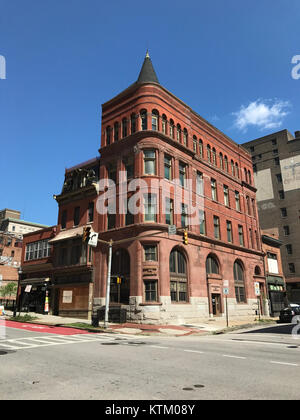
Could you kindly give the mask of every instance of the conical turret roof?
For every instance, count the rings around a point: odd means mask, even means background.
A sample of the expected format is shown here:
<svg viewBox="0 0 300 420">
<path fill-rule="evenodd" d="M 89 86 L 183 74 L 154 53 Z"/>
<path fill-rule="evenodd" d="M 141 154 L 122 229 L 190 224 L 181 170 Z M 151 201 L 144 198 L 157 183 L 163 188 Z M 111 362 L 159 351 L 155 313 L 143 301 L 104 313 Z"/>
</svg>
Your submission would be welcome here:
<svg viewBox="0 0 300 420">
<path fill-rule="evenodd" d="M 141 69 L 137 82 L 138 83 L 152 82 L 159 83 L 157 76 L 153 67 L 151 59 L 147 49 L 147 52 Z"/>
</svg>

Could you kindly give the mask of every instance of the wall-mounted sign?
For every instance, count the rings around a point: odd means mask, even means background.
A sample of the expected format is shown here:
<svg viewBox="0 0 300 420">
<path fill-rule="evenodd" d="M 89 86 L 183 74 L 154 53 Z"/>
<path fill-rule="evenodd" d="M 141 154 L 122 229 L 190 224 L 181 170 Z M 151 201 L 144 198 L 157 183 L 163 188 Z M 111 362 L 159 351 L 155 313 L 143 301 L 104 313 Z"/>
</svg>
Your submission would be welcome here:
<svg viewBox="0 0 300 420">
<path fill-rule="evenodd" d="M 62 302 L 65 303 L 72 303 L 72 296 L 73 292 L 71 291 L 65 291 L 67 290 L 63 291 L 63 295 Z"/>
<path fill-rule="evenodd" d="M 30 293 L 32 288 L 32 285 L 27 285 L 25 288 L 25 292 L 28 293 Z"/>
<path fill-rule="evenodd" d="M 259 282 L 255 282 L 254 284 L 255 294 L 256 296 L 260 296 L 260 287 Z"/>
</svg>

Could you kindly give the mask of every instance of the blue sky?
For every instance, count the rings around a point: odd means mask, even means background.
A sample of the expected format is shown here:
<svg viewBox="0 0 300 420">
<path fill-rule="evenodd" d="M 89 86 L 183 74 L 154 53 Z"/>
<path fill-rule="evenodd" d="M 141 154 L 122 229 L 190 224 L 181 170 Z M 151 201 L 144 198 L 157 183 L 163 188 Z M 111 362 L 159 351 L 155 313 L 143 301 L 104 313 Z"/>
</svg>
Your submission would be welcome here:
<svg viewBox="0 0 300 420">
<path fill-rule="evenodd" d="M 1 142 L 0 165 L 2 175 L 0 207 L 18 209 L 26 220 L 52 225 L 57 223 L 57 205 L 52 195 L 60 193 L 66 168 L 96 156 L 100 145 L 101 105 L 126 88 L 137 79 L 147 47 L 161 84 L 238 143 L 250 140 L 284 128 L 292 132 L 300 130 L 299 111 L 300 80 L 292 78 L 292 57 L 300 54 L 299 0 L 212 0 L 208 1 L 198 0 L 165 0 L 148 2 L 111 0 L 0 0 L 0 55 L 6 60 L 6 79 L 0 79 L 0 136 Z"/>
</svg>

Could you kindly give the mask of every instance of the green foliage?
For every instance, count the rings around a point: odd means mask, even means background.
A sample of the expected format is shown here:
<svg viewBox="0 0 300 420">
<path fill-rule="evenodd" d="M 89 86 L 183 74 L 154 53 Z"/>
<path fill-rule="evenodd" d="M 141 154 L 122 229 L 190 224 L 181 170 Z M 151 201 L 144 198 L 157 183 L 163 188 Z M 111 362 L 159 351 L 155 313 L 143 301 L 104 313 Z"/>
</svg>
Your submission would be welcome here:
<svg viewBox="0 0 300 420">
<path fill-rule="evenodd" d="M 1 287 L 0 288 L 0 295 L 4 297 L 10 297 L 17 294 L 17 289 L 18 287 L 16 283 L 10 282 L 12 283 L 7 283 L 7 284 Z"/>
</svg>

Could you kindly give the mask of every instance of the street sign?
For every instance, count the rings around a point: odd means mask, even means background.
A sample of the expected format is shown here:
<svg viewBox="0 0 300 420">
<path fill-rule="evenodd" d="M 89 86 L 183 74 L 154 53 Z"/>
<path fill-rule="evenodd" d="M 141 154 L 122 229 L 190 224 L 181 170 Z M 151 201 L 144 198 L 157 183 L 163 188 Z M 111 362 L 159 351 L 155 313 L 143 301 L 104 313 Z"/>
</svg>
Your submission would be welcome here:
<svg viewBox="0 0 300 420">
<path fill-rule="evenodd" d="M 25 292 L 28 293 L 30 293 L 32 288 L 32 285 L 27 285 L 25 288 Z"/>
<path fill-rule="evenodd" d="M 256 296 L 260 296 L 260 287 L 259 282 L 255 282 L 254 284 L 255 294 Z"/>
<path fill-rule="evenodd" d="M 223 293 L 224 295 L 228 295 L 229 293 L 229 288 L 223 288 Z"/>
<path fill-rule="evenodd" d="M 89 239 L 88 244 L 89 245 L 93 247 L 97 247 L 98 243 L 98 233 L 92 232 L 91 231 Z"/>
<path fill-rule="evenodd" d="M 168 227 L 168 231 L 169 235 L 175 235 L 177 231 L 176 226 L 177 225 L 169 225 Z"/>
</svg>

